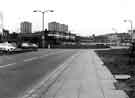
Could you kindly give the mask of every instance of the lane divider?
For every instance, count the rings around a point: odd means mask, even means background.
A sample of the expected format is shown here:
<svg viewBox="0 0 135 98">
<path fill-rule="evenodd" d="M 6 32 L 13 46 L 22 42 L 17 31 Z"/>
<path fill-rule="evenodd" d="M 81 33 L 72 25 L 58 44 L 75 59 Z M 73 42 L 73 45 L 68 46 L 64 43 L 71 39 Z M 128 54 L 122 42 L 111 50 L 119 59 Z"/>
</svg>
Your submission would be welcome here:
<svg viewBox="0 0 135 98">
<path fill-rule="evenodd" d="M 53 55 L 61 53 L 64 53 L 66 51 L 62 52 L 64 51 L 60 52 L 58 52 L 46 54 L 38 57 L 34 57 L 23 60 L 23 62 L 29 62 L 34 60 L 41 59 L 41 58 Z M 12 63 L 0 66 L 0 68 L 3 68 L 15 65 L 18 63 L 14 62 Z"/>
<path fill-rule="evenodd" d="M 51 53 L 43 55 L 42 56 L 29 58 L 24 60 L 24 62 L 26 62 L 38 59 L 49 56 L 61 53 L 65 53 L 63 52 L 54 52 L 56 53 Z"/>
<path fill-rule="evenodd" d="M 23 61 L 26 62 L 38 59 L 38 57 L 34 57 L 26 59 Z"/>
<path fill-rule="evenodd" d="M 8 64 L 6 65 L 0 66 L 0 68 L 3 68 L 14 65 L 17 63 L 10 63 L 12 64 Z"/>
</svg>

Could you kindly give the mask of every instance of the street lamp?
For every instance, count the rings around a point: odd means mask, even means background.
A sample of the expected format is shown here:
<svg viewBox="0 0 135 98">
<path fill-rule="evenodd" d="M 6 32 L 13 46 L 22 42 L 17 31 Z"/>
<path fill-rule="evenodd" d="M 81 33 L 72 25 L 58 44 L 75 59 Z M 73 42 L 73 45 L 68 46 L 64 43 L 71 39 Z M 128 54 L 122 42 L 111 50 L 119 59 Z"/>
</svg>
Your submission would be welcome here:
<svg viewBox="0 0 135 98">
<path fill-rule="evenodd" d="M 116 34 L 118 32 L 116 28 L 112 28 L 112 29 Z"/>
<path fill-rule="evenodd" d="M 44 14 L 50 12 L 54 12 L 54 10 L 47 10 L 43 11 L 39 10 L 35 10 L 32 12 L 38 12 L 42 13 L 42 32 L 44 32 Z M 43 33 L 42 35 L 42 46 L 44 49 L 45 45 L 45 37 Z"/>
<path fill-rule="evenodd" d="M 117 33 L 118 33 L 117 29 L 116 28 L 112 28 L 112 29 L 115 33 L 115 37 L 116 36 L 114 40 L 113 40 L 117 46 L 118 44 L 119 46 L 120 41 L 119 41 Z"/>
<path fill-rule="evenodd" d="M 134 51 L 135 49 L 134 49 L 133 36 L 133 21 L 131 20 L 124 20 L 124 22 L 129 22 L 131 26 L 131 44 L 132 44 L 129 56 L 129 62 L 128 60 L 129 64 L 133 65 L 132 64 L 133 58 L 132 56 L 134 55 Z M 134 76 L 135 75 L 134 68 L 132 65 L 131 68 L 130 72 L 131 76 L 133 75 Z"/>
<path fill-rule="evenodd" d="M 131 42 L 133 42 L 133 37 L 132 39 L 133 33 L 133 21 L 131 20 L 124 20 L 124 22 L 129 22 L 131 27 Z"/>
</svg>

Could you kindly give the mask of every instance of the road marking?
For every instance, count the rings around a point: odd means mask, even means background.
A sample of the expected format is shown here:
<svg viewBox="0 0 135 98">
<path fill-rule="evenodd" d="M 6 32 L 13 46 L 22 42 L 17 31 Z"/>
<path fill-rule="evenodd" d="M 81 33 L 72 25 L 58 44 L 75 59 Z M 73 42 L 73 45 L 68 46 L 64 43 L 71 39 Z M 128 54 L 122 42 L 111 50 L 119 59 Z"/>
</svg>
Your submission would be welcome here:
<svg viewBox="0 0 135 98">
<path fill-rule="evenodd" d="M 38 58 L 42 58 L 46 56 L 41 56 Z"/>
<path fill-rule="evenodd" d="M 61 51 L 63 52 L 58 52 L 45 54 L 41 56 L 37 57 L 34 57 L 23 60 L 23 62 L 27 62 L 38 59 L 49 56 L 61 53 L 65 53 L 65 51 Z M 0 66 L 0 68 L 4 68 L 10 66 L 12 66 L 18 63 L 15 63 L 17 62 L 13 63 L 12 63 L 5 65 Z"/>
<path fill-rule="evenodd" d="M 34 57 L 26 59 L 23 61 L 26 62 L 38 59 L 38 57 Z"/>
<path fill-rule="evenodd" d="M 3 68 L 14 65 L 17 63 L 10 63 L 12 64 L 8 64 L 6 65 L 0 66 L 0 68 Z"/>
<path fill-rule="evenodd" d="M 41 58 L 53 55 L 61 53 L 65 53 L 63 52 L 57 52 L 53 53 L 45 54 L 41 56 L 38 57 Z"/>
<path fill-rule="evenodd" d="M 64 53 L 62 52 L 58 52 L 54 53 L 51 53 L 43 55 L 42 56 L 29 58 L 24 60 L 24 62 L 28 62 L 34 60 L 45 57 L 49 56 L 60 53 Z"/>
<path fill-rule="evenodd" d="M 44 78 L 43 79 L 43 80 L 36 85 L 36 86 L 31 89 L 32 88 L 28 89 L 25 93 L 26 93 L 24 96 L 20 97 L 17 98 L 37 98 L 39 96 L 37 91 L 37 93 L 36 94 L 36 90 L 38 90 L 42 87 L 46 88 L 48 85 L 52 83 L 52 80 L 53 82 L 56 78 L 56 77 L 60 76 L 58 75 L 62 73 L 62 72 L 69 64 L 75 57 L 79 55 L 79 51 L 78 53 L 76 53 L 69 58 L 62 64 L 47 76 Z M 49 82 L 51 83 L 47 83 L 47 81 Z"/>
</svg>

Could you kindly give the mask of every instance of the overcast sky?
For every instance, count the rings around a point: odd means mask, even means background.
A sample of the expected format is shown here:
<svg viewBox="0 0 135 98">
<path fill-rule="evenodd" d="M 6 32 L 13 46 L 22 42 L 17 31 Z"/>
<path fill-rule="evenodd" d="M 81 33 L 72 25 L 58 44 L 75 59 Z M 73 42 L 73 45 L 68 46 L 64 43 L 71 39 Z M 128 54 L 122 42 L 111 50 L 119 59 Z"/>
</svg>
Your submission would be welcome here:
<svg viewBox="0 0 135 98">
<path fill-rule="evenodd" d="M 39 13 L 33 13 L 33 10 L 49 10 L 47 9 L 55 10 L 55 12 L 51 13 L 46 13 L 45 16 L 45 26 L 47 29 L 47 23 L 53 21 L 55 21 L 69 25 L 69 30 L 80 35 L 86 35 L 110 33 L 115 32 L 111 29 L 114 28 L 119 32 L 123 32 L 128 30 L 126 29 L 130 29 L 130 23 L 124 23 L 123 20 L 126 19 L 130 19 L 134 21 L 135 21 L 135 0 L 0 0 L 0 10 L 3 14 L 4 26 L 4 28 L 8 29 L 11 31 L 19 31 L 21 21 L 28 21 L 32 22 L 33 27 L 33 31 L 41 30 L 42 22 L 42 15 Z"/>
</svg>

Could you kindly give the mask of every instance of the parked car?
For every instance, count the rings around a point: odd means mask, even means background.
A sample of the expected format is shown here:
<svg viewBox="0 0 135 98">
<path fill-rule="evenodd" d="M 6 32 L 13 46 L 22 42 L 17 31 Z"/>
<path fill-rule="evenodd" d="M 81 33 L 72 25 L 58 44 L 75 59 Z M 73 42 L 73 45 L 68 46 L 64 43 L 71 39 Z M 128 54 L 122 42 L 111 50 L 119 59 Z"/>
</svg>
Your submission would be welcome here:
<svg viewBox="0 0 135 98">
<path fill-rule="evenodd" d="M 0 43 L 0 51 L 3 52 L 12 52 L 17 48 L 11 44 L 7 42 L 3 43 Z"/>
</svg>

